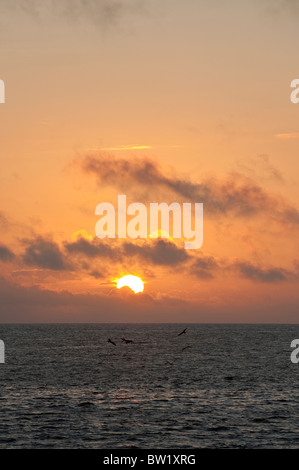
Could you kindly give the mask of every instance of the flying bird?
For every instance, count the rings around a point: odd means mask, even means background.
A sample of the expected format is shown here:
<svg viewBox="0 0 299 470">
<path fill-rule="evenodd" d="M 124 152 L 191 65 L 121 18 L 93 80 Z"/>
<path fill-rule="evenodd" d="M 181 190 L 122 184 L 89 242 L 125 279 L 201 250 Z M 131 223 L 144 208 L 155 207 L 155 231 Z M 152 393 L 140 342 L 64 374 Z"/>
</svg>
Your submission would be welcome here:
<svg viewBox="0 0 299 470">
<path fill-rule="evenodd" d="M 116 342 L 115 344 L 110 338 L 108 338 L 108 342 L 114 345 L 115 346 L 116 346 Z"/>
<path fill-rule="evenodd" d="M 177 335 L 178 336 L 182 336 L 180 335 L 186 334 L 186 329 L 188 328 L 185 328 L 182 332 Z"/>
<path fill-rule="evenodd" d="M 123 342 L 127 343 L 126 344 L 132 343 L 135 341 L 123 338 L 121 338 Z"/>
</svg>

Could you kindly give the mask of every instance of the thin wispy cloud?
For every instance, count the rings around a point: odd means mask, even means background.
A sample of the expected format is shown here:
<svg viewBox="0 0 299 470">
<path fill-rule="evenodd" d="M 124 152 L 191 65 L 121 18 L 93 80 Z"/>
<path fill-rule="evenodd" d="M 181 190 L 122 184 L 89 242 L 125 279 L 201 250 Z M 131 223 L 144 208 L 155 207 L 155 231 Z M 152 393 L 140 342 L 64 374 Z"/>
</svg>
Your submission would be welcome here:
<svg viewBox="0 0 299 470">
<path fill-rule="evenodd" d="M 109 147 L 105 147 L 100 149 L 103 151 L 109 151 L 126 150 L 139 150 L 148 149 L 152 149 L 153 147 L 149 145 L 119 145 L 121 146 Z"/>
<path fill-rule="evenodd" d="M 140 0 L 41 0 L 1 0 L 0 5 L 0 12 L 10 11 L 15 14 L 22 14 L 31 17 L 40 23 L 49 20 L 62 19 L 69 22 L 87 21 L 97 26 L 106 27 L 117 23 L 120 18 L 126 14 L 145 14 L 146 12 L 144 1 Z"/>
<path fill-rule="evenodd" d="M 284 178 L 282 172 L 272 164 L 268 155 L 262 154 L 254 158 L 251 158 L 245 161 L 243 160 L 238 160 L 236 163 L 239 172 L 249 176 L 251 178 L 256 181 L 264 182 L 269 181 L 274 181 L 280 183 L 284 183 Z"/>
<path fill-rule="evenodd" d="M 290 133 L 284 133 L 276 134 L 275 137 L 279 139 L 298 139 L 299 137 L 299 132 L 294 132 Z"/>
<path fill-rule="evenodd" d="M 7 217 L 4 213 L 0 211 L 0 226 L 3 228 L 7 228 L 9 224 L 8 218 Z"/>
</svg>

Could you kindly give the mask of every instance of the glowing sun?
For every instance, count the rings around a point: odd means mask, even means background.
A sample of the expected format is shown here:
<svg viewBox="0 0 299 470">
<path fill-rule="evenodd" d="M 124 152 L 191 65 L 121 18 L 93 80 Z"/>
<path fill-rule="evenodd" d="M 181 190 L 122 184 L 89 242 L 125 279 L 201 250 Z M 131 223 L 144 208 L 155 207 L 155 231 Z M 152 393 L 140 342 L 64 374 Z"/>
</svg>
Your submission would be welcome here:
<svg viewBox="0 0 299 470">
<path fill-rule="evenodd" d="M 142 280 L 138 277 L 133 275 L 126 275 L 118 280 L 117 284 L 117 288 L 119 289 L 125 286 L 127 286 L 136 293 L 143 292 L 144 288 L 144 284 Z"/>
</svg>

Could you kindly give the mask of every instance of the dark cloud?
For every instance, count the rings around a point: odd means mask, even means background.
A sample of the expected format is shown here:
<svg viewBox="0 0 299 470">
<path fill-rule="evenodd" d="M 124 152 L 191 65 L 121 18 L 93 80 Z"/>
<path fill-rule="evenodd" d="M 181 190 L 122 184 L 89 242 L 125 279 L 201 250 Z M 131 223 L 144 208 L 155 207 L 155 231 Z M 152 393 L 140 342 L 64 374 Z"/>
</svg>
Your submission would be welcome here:
<svg viewBox="0 0 299 470">
<path fill-rule="evenodd" d="M 15 257 L 14 253 L 8 248 L 6 246 L 2 245 L 0 245 L 0 260 L 6 262 L 12 261 Z"/>
<path fill-rule="evenodd" d="M 132 263 L 136 258 L 142 263 L 146 263 L 157 266 L 186 266 L 190 274 L 204 280 L 214 279 L 217 274 L 230 273 L 234 273 L 246 279 L 258 282 L 267 283 L 272 283 L 297 279 L 299 274 L 299 266 L 293 271 L 288 270 L 281 267 L 262 267 L 254 264 L 248 261 L 231 261 L 227 259 L 218 260 L 214 257 L 203 253 L 191 253 L 168 240 L 160 239 L 152 239 L 135 243 L 124 241 L 111 246 L 102 240 L 88 240 L 81 238 L 75 242 L 69 243 L 65 243 L 64 245 L 69 254 L 74 254 L 81 255 L 89 259 L 107 259 L 124 263 Z M 91 276 L 98 278 L 103 277 L 102 271 L 100 271 L 95 267 L 89 271 Z"/>
<path fill-rule="evenodd" d="M 98 257 L 103 257 L 103 258 L 107 257 L 112 259 L 119 255 L 119 253 L 117 253 L 117 249 L 113 249 L 113 247 L 104 242 L 96 241 L 98 240 L 92 241 L 87 240 L 80 237 L 77 241 L 69 243 L 65 243 L 65 247 L 68 252 L 73 254 L 76 253 L 82 254 L 86 256 L 91 258 Z"/>
<path fill-rule="evenodd" d="M 198 278 L 205 279 L 213 279 L 216 271 L 220 268 L 219 264 L 213 256 L 208 256 L 203 254 L 192 264 L 191 269 L 192 274 L 195 274 Z"/>
<path fill-rule="evenodd" d="M 245 279 L 263 283 L 272 283 L 296 280 L 299 276 L 299 265 L 295 264 L 295 268 L 293 271 L 280 267 L 262 267 L 254 264 L 248 261 L 232 261 L 223 259 L 220 261 L 216 260 L 213 256 L 209 256 L 202 254 L 190 265 L 190 273 L 202 279 L 214 279 L 217 273 L 233 273 Z"/>
<path fill-rule="evenodd" d="M 126 242 L 110 245 L 103 241 L 98 239 L 90 240 L 83 239 L 81 238 L 75 242 L 69 243 L 65 243 L 65 247 L 68 252 L 72 254 L 80 254 L 89 258 L 107 258 L 121 262 L 126 262 L 136 257 L 155 265 L 173 266 L 184 262 L 189 259 L 187 252 L 184 248 L 180 248 L 170 241 L 159 239 L 153 239 L 149 241 L 143 241 L 139 244 L 137 243 Z"/>
<path fill-rule="evenodd" d="M 264 283 L 273 283 L 278 282 L 285 281 L 295 276 L 294 274 L 282 268 L 262 268 L 246 262 L 242 262 L 240 263 L 236 263 L 235 266 L 239 271 L 242 276 L 248 279 Z"/>
<path fill-rule="evenodd" d="M 126 241 L 116 241 L 111 245 L 99 239 L 88 240 L 81 238 L 74 242 L 64 242 L 65 251 L 62 251 L 56 243 L 41 237 L 30 240 L 25 240 L 26 249 L 22 259 L 25 264 L 55 271 L 71 270 L 79 273 L 83 271 L 96 278 L 104 278 L 104 273 L 107 268 L 106 261 L 131 266 L 137 261 L 144 265 L 172 267 L 179 266 L 187 270 L 189 274 L 205 280 L 213 279 L 218 275 L 228 273 L 240 276 L 245 279 L 263 283 L 271 283 L 298 280 L 299 276 L 299 261 L 292 271 L 279 266 L 260 266 L 248 261 L 232 261 L 228 259 L 218 260 L 214 257 L 203 253 L 191 253 L 168 240 L 161 239 L 139 240 L 133 243 Z M 17 256 L 8 248 L 0 244 L 0 261 L 11 261 Z M 75 254 L 76 258 L 70 263 Z M 100 267 L 97 265 L 101 262 Z"/>
<path fill-rule="evenodd" d="M 65 260 L 63 255 L 58 245 L 54 242 L 50 240 L 46 240 L 41 237 L 37 237 L 36 239 L 32 240 L 26 240 L 25 243 L 27 246 L 25 252 L 23 256 L 23 260 L 27 265 L 31 266 L 35 266 L 46 269 L 50 269 L 55 271 L 59 271 L 63 270 L 70 269 L 70 264 Z"/>
<path fill-rule="evenodd" d="M 98 271 L 98 270 L 94 270 L 89 272 L 90 276 L 91 276 L 97 279 L 104 278 L 104 274 Z"/>
<path fill-rule="evenodd" d="M 210 256 L 206 256 L 202 255 L 199 259 L 197 259 L 193 266 L 199 269 L 203 269 L 208 270 L 218 268 L 218 264 L 214 257 Z"/>
<path fill-rule="evenodd" d="M 156 200 L 158 191 L 163 189 L 169 200 L 171 195 L 192 202 L 203 202 L 205 214 L 217 216 L 230 214 L 240 217 L 251 217 L 259 215 L 263 215 L 280 222 L 297 225 L 299 224 L 299 211 L 280 197 L 270 194 L 258 184 L 250 179 L 239 174 L 233 174 L 223 180 L 210 178 L 197 183 L 176 176 L 164 174 L 160 166 L 150 159 L 118 159 L 106 154 L 101 154 L 97 157 L 87 156 L 80 162 L 83 172 L 95 175 L 100 186 L 107 185 L 116 187 L 119 193 L 129 194 L 139 186 L 141 194 L 146 194 L 152 201 Z"/>
<path fill-rule="evenodd" d="M 125 256 L 130 257 L 137 256 L 146 261 L 156 265 L 173 266 L 183 263 L 189 259 L 189 256 L 184 248 L 178 248 L 175 244 L 165 240 L 159 239 L 150 243 L 141 245 L 125 242 L 123 246 L 123 252 Z"/>
</svg>

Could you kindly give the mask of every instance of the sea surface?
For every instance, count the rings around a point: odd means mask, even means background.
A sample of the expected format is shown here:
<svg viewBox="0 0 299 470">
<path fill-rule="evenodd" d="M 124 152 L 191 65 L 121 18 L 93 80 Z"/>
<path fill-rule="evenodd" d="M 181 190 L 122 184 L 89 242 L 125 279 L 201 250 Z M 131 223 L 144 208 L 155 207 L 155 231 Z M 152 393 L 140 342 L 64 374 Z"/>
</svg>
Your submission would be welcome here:
<svg viewBox="0 0 299 470">
<path fill-rule="evenodd" d="M 291 362 L 291 341 L 299 337 L 299 325 L 259 325 L 103 324 L 60 325 L 0 325 L 0 337 L 6 344 L 6 364 L 0 364 L 0 448 L 85 448 L 108 449 L 129 448 L 152 449 L 174 448 L 299 448 L 299 365 Z M 134 340 L 126 345 L 120 338 Z M 186 334 L 177 336 L 186 327 Z M 109 337 L 117 346 L 107 342 Z"/>
</svg>

